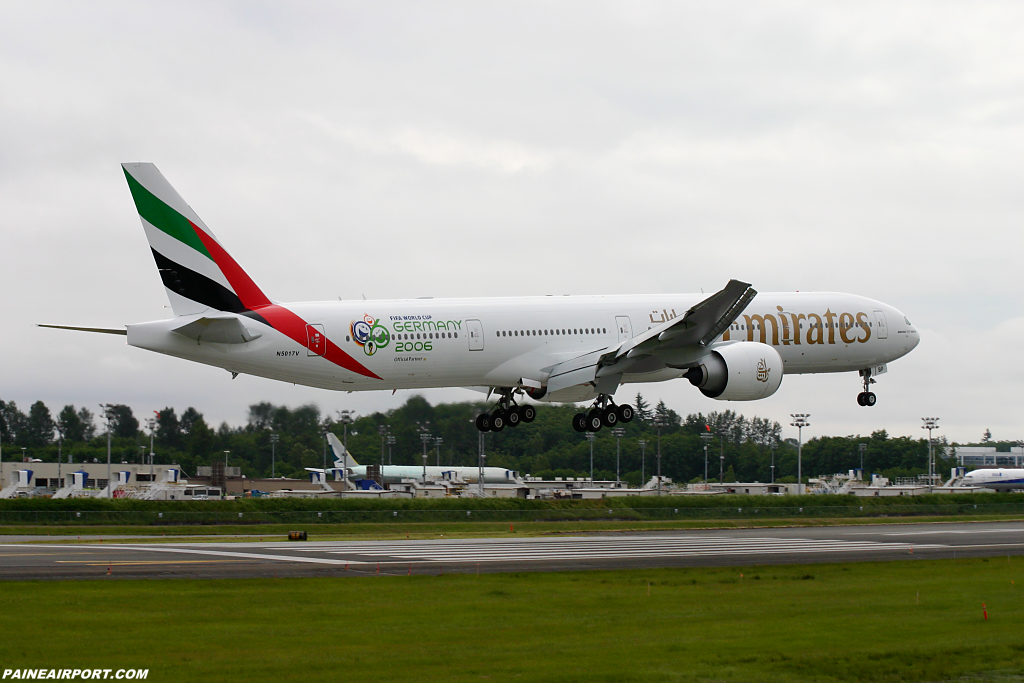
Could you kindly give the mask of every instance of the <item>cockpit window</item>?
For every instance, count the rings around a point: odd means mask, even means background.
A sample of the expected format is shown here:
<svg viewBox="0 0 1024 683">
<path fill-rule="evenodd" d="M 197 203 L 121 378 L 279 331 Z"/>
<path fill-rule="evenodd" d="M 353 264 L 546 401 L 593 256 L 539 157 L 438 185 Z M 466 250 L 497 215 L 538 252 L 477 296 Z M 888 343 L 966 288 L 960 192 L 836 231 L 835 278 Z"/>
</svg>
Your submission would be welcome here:
<svg viewBox="0 0 1024 683">
<path fill-rule="evenodd" d="M 908 325 L 912 325 L 912 324 L 906 316 L 905 317 L 905 323 Z"/>
</svg>

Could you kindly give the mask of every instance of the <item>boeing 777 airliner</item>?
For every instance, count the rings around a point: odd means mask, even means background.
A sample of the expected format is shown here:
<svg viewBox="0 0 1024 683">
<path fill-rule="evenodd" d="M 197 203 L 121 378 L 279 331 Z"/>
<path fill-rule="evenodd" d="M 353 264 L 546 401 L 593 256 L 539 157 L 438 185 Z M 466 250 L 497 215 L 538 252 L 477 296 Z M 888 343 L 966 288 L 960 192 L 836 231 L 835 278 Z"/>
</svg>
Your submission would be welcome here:
<svg viewBox="0 0 1024 683">
<path fill-rule="evenodd" d="M 622 384 L 686 379 L 708 397 L 721 400 L 757 400 L 776 393 L 784 374 L 858 372 L 863 386 L 857 404 L 871 407 L 877 400 L 870 387 L 891 362 L 909 353 L 919 342 L 919 334 L 901 311 L 875 300 L 843 293 L 757 293 L 748 283 L 732 280 L 718 293 L 609 296 L 544 296 L 505 298 L 419 299 L 279 303 L 268 298 L 152 163 L 121 164 L 175 317 L 110 329 L 46 325 L 52 327 L 126 335 L 129 345 L 241 373 L 326 389 L 356 391 L 457 387 L 480 389 L 496 396 L 494 406 L 476 419 L 481 431 L 497 431 L 533 420 L 537 411 L 521 397 L 554 402 L 593 402 L 590 408 L 574 416 L 573 425 L 579 431 L 594 431 L 633 419 L 633 408 L 612 398 Z"/>
</svg>

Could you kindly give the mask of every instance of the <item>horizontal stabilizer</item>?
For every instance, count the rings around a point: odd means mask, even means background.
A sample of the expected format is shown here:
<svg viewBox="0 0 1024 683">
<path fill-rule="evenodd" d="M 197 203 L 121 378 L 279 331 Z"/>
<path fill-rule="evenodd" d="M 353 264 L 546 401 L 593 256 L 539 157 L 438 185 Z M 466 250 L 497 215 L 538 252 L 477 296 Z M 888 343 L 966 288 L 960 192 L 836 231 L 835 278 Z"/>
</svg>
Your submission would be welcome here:
<svg viewBox="0 0 1024 683">
<path fill-rule="evenodd" d="M 42 324 L 37 324 L 38 327 L 55 329 L 59 329 L 80 331 L 119 335 L 127 335 L 127 329 L 115 328 L 117 329 L 69 326 Z"/>
<path fill-rule="evenodd" d="M 213 343 L 236 344 L 246 343 L 262 336 L 260 332 L 251 332 L 236 316 L 203 316 L 175 329 L 174 332 L 190 338 L 202 343 Z"/>
</svg>

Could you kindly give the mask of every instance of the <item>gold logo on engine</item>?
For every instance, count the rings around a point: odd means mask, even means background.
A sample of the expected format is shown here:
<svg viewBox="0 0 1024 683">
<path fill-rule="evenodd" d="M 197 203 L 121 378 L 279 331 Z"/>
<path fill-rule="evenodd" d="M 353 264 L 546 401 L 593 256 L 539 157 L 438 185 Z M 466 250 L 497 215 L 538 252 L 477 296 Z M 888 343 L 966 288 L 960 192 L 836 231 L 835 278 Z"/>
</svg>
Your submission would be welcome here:
<svg viewBox="0 0 1024 683">
<path fill-rule="evenodd" d="M 763 358 L 758 361 L 757 366 L 757 373 L 756 377 L 757 381 L 764 382 L 768 381 L 770 369 L 768 367 L 764 358 Z"/>
</svg>

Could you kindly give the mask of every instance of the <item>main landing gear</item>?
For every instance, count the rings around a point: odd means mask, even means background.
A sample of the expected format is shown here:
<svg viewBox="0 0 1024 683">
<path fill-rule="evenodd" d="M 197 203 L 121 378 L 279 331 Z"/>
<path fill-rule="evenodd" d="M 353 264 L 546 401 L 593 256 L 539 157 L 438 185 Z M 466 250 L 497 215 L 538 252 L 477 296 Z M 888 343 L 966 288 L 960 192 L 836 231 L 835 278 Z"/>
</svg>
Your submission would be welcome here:
<svg viewBox="0 0 1024 683">
<path fill-rule="evenodd" d="M 635 412 L 629 404 L 616 405 L 610 396 L 601 394 L 589 410 L 575 415 L 572 421 L 573 428 L 578 432 L 597 432 L 603 427 L 611 428 L 620 423 L 629 423 L 633 419 Z"/>
<path fill-rule="evenodd" d="M 864 390 L 857 397 L 857 403 L 861 406 L 875 406 L 877 398 L 875 394 L 870 391 L 870 385 L 877 382 L 871 376 L 871 370 L 866 369 L 859 371 L 863 381 L 863 386 Z"/>
<path fill-rule="evenodd" d="M 513 389 L 501 391 L 501 396 L 497 403 L 490 411 L 478 415 L 475 422 L 478 430 L 482 432 L 492 431 L 500 433 L 506 426 L 515 428 L 522 423 L 532 423 L 536 417 L 536 409 L 531 405 L 518 406 L 515 401 Z"/>
</svg>

